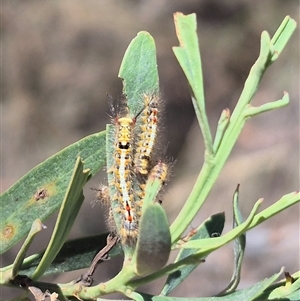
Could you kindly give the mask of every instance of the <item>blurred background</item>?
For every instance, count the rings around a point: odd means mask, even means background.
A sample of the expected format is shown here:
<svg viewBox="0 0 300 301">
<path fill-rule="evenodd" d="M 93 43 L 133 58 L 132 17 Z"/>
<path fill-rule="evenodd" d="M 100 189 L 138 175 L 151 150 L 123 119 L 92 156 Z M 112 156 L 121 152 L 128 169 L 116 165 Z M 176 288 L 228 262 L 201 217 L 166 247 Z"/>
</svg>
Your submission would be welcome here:
<svg viewBox="0 0 300 301">
<path fill-rule="evenodd" d="M 173 22 L 173 12 L 197 13 L 199 42 L 202 56 L 207 111 L 213 134 L 222 109 L 228 108 L 232 111 L 237 101 L 250 68 L 258 56 L 261 31 L 267 30 L 272 36 L 286 15 L 290 15 L 299 23 L 299 2 L 291 0 L 269 0 L 261 1 L 241 0 L 221 1 L 169 0 L 129 1 L 97 0 L 83 1 L 10 1 L 1 2 L 1 42 L 2 48 L 1 77 L 1 190 L 4 191 L 33 167 L 70 144 L 90 134 L 103 130 L 109 121 L 106 94 L 110 93 L 116 98 L 122 91 L 121 81 L 117 76 L 120 64 L 127 46 L 139 31 L 146 30 L 155 38 L 161 91 L 165 103 L 160 147 L 169 159 L 176 161 L 163 201 L 170 223 L 174 220 L 192 188 L 203 163 L 203 145 L 201 135 L 190 99 L 187 82 L 175 58 L 171 47 L 178 45 Z M 294 34 L 277 62 L 267 70 L 253 102 L 255 106 L 281 98 L 284 90 L 290 93 L 290 106 L 260 115 L 248 121 L 216 185 L 209 195 L 207 201 L 188 230 L 196 227 L 212 214 L 226 211 L 226 232 L 232 228 L 231 202 L 236 185 L 240 183 L 240 205 L 245 218 L 258 198 L 264 197 L 263 209 L 277 201 L 282 195 L 299 189 L 299 30 Z M 299 206 L 294 206 L 249 232 L 240 288 L 247 287 L 279 271 L 283 265 L 291 274 L 299 269 Z M 205 263 L 199 266 L 188 279 L 173 292 L 173 296 L 190 297 L 210 296 L 222 290 L 230 280 L 233 267 L 233 245 L 228 245 L 208 257 Z M 96 196 L 90 188 L 106 182 L 105 172 L 100 172 L 87 185 L 85 192 L 86 200 L 69 238 L 96 234 L 105 231 L 105 213 L 99 204 L 92 208 L 91 203 Z M 122 260 L 114 260 L 101 265 L 94 281 L 106 281 L 119 271 Z M 49 229 L 40 234 L 30 250 L 30 254 L 45 248 L 49 239 L 55 216 L 45 222 Z M 83 274 L 83 270 L 54 277 L 47 277 L 46 281 L 68 282 Z M 11 264 L 21 244 L 1 257 L 2 266 Z M 163 279 L 143 288 L 145 292 L 158 294 L 163 284 Z M 2 292 L 4 299 L 19 293 L 5 288 Z"/>
</svg>

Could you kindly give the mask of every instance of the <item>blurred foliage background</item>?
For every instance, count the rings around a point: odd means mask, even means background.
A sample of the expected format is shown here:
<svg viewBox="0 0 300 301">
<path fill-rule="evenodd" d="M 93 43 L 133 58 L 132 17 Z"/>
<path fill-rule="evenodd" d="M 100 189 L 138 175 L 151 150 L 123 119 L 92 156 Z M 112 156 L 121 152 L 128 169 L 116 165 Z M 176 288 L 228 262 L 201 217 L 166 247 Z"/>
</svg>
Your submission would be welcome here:
<svg viewBox="0 0 300 301">
<path fill-rule="evenodd" d="M 172 171 L 171 180 L 166 189 L 163 204 L 172 222 L 190 191 L 202 165 L 203 147 L 201 135 L 190 100 L 187 82 L 170 48 L 178 45 L 173 24 L 173 12 L 197 13 L 199 37 L 203 64 L 207 110 L 213 132 L 222 109 L 227 108 L 233 109 L 250 68 L 258 56 L 261 30 L 267 30 L 272 36 L 286 15 L 290 15 L 299 23 L 299 2 L 291 0 L 271 0 L 257 1 L 245 0 L 207 1 L 201 0 L 97 1 L 1 1 L 1 42 L 2 48 L 1 71 L 1 104 L 2 108 L 1 123 L 1 190 L 5 190 L 32 168 L 56 152 L 87 135 L 103 130 L 109 121 L 106 93 L 111 93 L 115 98 L 122 92 L 122 85 L 117 76 L 120 64 L 125 51 L 132 38 L 141 30 L 149 31 L 156 41 L 161 90 L 165 102 L 159 154 L 177 162 Z M 231 199 L 237 183 L 241 184 L 241 207 L 246 217 L 257 198 L 265 197 L 265 208 L 286 193 L 299 189 L 299 30 L 297 30 L 279 59 L 267 72 L 253 103 L 257 105 L 281 98 L 284 89 L 290 93 L 291 102 L 288 107 L 258 116 L 248 122 L 232 154 L 208 200 L 191 227 L 196 227 L 211 214 L 222 211 L 226 212 L 227 221 L 225 231 L 231 229 Z M 240 287 L 246 287 L 278 271 L 282 265 L 291 273 L 299 269 L 299 206 L 291 208 L 248 233 L 246 253 Z M 191 297 L 215 294 L 226 286 L 232 275 L 233 247 L 229 245 L 211 255 L 174 293 L 179 296 Z M 95 193 L 89 189 L 107 181 L 103 171 L 88 183 L 85 193 L 86 199 L 70 238 L 99 233 L 105 228 L 105 208 L 98 204 L 92 205 Z M 96 281 L 104 281 L 115 275 L 120 268 L 121 260 L 101 264 L 96 275 Z M 55 217 L 45 222 L 48 229 L 39 234 L 29 254 L 42 250 L 47 244 Z M 84 272 L 77 271 L 72 274 L 61 275 L 57 278 L 47 277 L 47 281 L 68 282 Z M 2 266 L 12 263 L 19 246 L 1 256 Z M 148 292 L 157 293 L 163 282 L 157 282 L 145 288 Z M 3 289 L 4 297 L 17 293 Z"/>
</svg>

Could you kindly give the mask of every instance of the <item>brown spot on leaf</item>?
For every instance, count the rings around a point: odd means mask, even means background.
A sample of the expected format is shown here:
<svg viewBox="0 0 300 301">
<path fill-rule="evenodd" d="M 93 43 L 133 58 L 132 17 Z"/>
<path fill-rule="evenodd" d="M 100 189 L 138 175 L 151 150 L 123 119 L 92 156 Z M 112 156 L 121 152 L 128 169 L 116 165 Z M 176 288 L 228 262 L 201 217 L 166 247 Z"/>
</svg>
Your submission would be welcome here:
<svg viewBox="0 0 300 301">
<path fill-rule="evenodd" d="M 36 201 L 38 201 L 47 197 L 47 189 L 45 188 L 41 188 L 43 189 L 39 189 L 35 194 L 34 197 Z"/>
<path fill-rule="evenodd" d="M 15 231 L 15 227 L 12 225 L 7 225 L 3 230 L 2 234 L 4 239 L 9 239 L 14 235 Z"/>
</svg>

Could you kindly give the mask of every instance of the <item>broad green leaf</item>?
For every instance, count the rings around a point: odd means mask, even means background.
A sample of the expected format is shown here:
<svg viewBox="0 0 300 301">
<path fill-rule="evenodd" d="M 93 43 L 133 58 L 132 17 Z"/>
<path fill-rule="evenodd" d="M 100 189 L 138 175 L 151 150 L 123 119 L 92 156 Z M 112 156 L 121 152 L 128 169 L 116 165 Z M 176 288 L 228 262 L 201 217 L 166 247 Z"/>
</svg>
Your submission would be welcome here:
<svg viewBox="0 0 300 301">
<path fill-rule="evenodd" d="M 171 241 L 168 221 L 165 213 L 162 207 L 157 203 L 148 205 L 142 215 L 139 230 L 139 236 L 135 256 L 136 254 L 136 267 L 138 275 L 143 275 L 148 274 L 157 270 L 164 266 L 168 260 L 171 248 Z"/>
<path fill-rule="evenodd" d="M 14 245 L 29 232 L 33 221 L 38 218 L 43 221 L 56 211 L 60 206 L 66 192 L 76 159 L 79 155 L 84 160 L 85 168 L 89 168 L 92 175 L 98 172 L 104 164 L 106 159 L 105 148 L 105 132 L 95 134 L 91 135 L 73 144 L 59 152 L 40 164 L 30 171 L 4 193 L 0 196 L 1 212 L 2 217 L 0 221 L 0 254 L 6 251 Z"/>
<path fill-rule="evenodd" d="M 131 42 L 126 51 L 120 67 L 119 74 L 118 76 L 123 79 L 123 93 L 126 94 L 128 101 L 128 105 L 133 116 L 135 116 L 142 110 L 143 106 L 142 98 L 144 93 L 159 93 L 159 81 L 157 67 L 155 41 L 148 32 L 143 31 L 138 33 L 136 37 Z"/>
<path fill-rule="evenodd" d="M 154 40 L 148 32 L 140 32 L 131 42 L 127 49 L 122 62 L 119 73 L 119 77 L 123 79 L 123 92 L 127 98 L 130 116 L 137 117 L 135 128 L 139 128 L 140 121 L 138 115 L 144 107 L 144 100 L 143 95 L 146 93 L 158 93 L 159 89 L 159 84 L 156 57 L 156 52 Z M 108 178 L 112 212 L 118 233 L 122 232 L 123 222 L 122 210 L 125 208 L 120 208 L 120 201 L 115 197 L 117 192 L 115 186 L 114 174 L 111 172 L 115 165 L 114 159 L 116 130 L 115 125 L 107 125 L 107 162 Z M 135 248 L 135 243 L 129 243 L 123 246 L 125 258 L 132 256 Z M 139 187 L 138 183 L 136 178 L 132 178 L 131 182 L 133 187 Z"/>
<path fill-rule="evenodd" d="M 171 248 L 169 225 L 163 209 L 157 202 L 157 196 L 161 189 L 163 184 L 161 180 L 150 175 L 146 183 L 145 191 L 145 195 L 143 199 L 143 203 L 141 219 L 139 227 L 139 237 L 137 243 L 137 247 L 134 254 L 134 258 L 133 263 L 136 257 L 137 273 L 140 275 L 148 274 L 164 266 L 168 260 Z"/>
<path fill-rule="evenodd" d="M 68 188 L 60 209 L 52 235 L 50 241 L 40 262 L 37 268 L 33 274 L 32 279 L 36 280 L 41 277 L 53 261 L 63 245 L 71 229 L 80 209 L 84 199 L 83 191 L 83 187 L 86 183 L 89 177 L 89 170 L 83 170 L 83 164 L 80 157 L 78 157 L 75 165 L 73 174 L 72 174 Z"/>
<path fill-rule="evenodd" d="M 201 239 L 208 238 L 215 236 L 220 236 L 222 232 L 224 227 L 225 217 L 224 213 L 220 213 L 213 215 L 209 218 L 202 224 L 196 229 L 191 231 L 195 231 L 195 233 L 191 234 L 189 241 L 197 239 Z M 167 295 L 179 285 L 183 281 L 187 278 L 190 274 L 201 262 L 199 261 L 192 264 L 186 266 L 169 275 L 167 279 L 166 283 L 161 293 L 163 295 Z M 175 263 L 195 253 L 199 249 L 181 249 L 175 261 Z"/>
</svg>

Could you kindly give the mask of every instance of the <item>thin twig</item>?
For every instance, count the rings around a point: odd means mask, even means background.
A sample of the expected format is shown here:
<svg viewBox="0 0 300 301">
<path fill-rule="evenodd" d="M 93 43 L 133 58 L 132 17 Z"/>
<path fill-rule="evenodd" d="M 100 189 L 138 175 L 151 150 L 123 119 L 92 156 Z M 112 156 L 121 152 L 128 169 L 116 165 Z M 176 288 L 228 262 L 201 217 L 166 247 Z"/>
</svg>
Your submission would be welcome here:
<svg viewBox="0 0 300 301">
<path fill-rule="evenodd" d="M 92 262 L 91 265 L 86 273 L 78 279 L 77 278 L 76 283 L 82 282 L 84 286 L 89 286 L 91 285 L 93 281 L 92 276 L 95 272 L 96 268 L 100 262 L 106 261 L 110 259 L 108 255 L 109 251 L 115 246 L 119 239 L 118 237 L 114 237 L 109 234 L 107 237 L 107 244 L 97 253 Z"/>
</svg>

